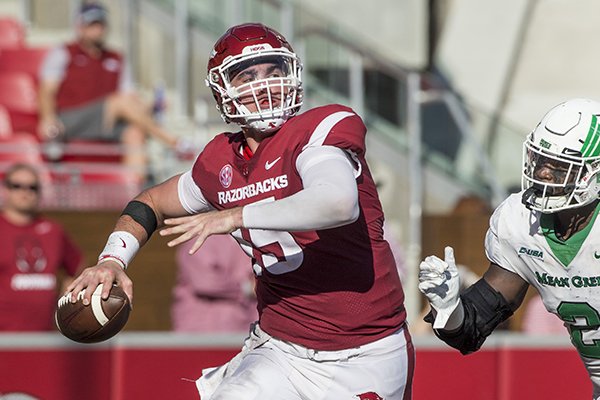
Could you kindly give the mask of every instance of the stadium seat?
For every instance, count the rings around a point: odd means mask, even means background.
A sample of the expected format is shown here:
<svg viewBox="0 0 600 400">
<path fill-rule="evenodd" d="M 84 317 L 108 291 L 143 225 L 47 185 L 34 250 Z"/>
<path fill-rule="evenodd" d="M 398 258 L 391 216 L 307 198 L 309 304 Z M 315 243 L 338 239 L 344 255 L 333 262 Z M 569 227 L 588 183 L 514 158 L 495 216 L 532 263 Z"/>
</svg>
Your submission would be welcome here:
<svg viewBox="0 0 600 400">
<path fill-rule="evenodd" d="M 24 132 L 37 133 L 38 112 L 37 93 L 35 82 L 32 77 L 24 72 L 5 72 L 0 75 L 0 105 L 4 106 L 8 112 L 11 118 L 13 130 L 17 132 Z"/>
<path fill-rule="evenodd" d="M 93 141 L 76 139 L 72 139 L 64 146 L 64 153 L 61 161 L 66 162 L 86 162 L 109 163 L 121 163 L 123 151 L 120 143 L 116 143 L 97 141 Z"/>
<path fill-rule="evenodd" d="M 0 140 L 8 138 L 11 136 L 13 131 L 10 116 L 6 108 L 0 105 Z"/>
<path fill-rule="evenodd" d="M 0 105 L 3 105 L 9 112 L 16 111 L 27 113 L 37 113 L 38 109 L 36 87 L 31 77 L 27 74 L 23 72 L 12 71 L 0 74 Z"/>
<path fill-rule="evenodd" d="M 135 173 L 120 163 L 93 163 L 61 162 L 51 166 L 51 184 L 53 191 L 53 196 L 48 198 L 44 206 L 53 209 L 86 210 L 120 210 L 134 197 L 142 190 L 142 183 Z"/>
<path fill-rule="evenodd" d="M 44 160 L 54 162 L 83 162 L 106 163 L 121 163 L 123 153 L 122 146 L 117 143 L 111 143 L 99 141 L 92 141 L 73 139 L 66 143 L 49 142 L 42 144 Z"/>
<path fill-rule="evenodd" d="M 39 71 L 44 58 L 49 49 L 45 47 L 23 47 L 25 48 L 20 48 L 0 50 L 0 73 L 16 71 L 24 72 L 30 75 L 37 84 Z"/>
<path fill-rule="evenodd" d="M 33 136 L 27 133 L 15 133 L 7 137 L 0 138 L 0 166 L 3 166 L 17 162 L 24 162 L 34 164 L 42 164 L 42 159 L 39 144 Z"/>
<path fill-rule="evenodd" d="M 16 19 L 9 17 L 0 17 L 0 49 L 9 49 L 20 48 L 25 46 L 25 30 L 21 22 Z"/>
</svg>

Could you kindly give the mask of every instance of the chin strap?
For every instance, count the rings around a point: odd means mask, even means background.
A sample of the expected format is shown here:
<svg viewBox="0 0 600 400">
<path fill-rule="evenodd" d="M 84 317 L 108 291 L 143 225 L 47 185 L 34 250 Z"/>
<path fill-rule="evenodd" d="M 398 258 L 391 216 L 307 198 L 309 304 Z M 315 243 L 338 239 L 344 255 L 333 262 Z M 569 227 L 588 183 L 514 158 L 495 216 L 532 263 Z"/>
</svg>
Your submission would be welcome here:
<svg viewBox="0 0 600 400">
<path fill-rule="evenodd" d="M 531 210 L 532 209 L 531 205 L 534 204 L 534 198 L 537 197 L 536 193 L 536 189 L 533 187 L 529 187 L 531 188 L 526 189 L 523 194 L 522 197 L 522 202 L 526 207 L 526 208 Z"/>
</svg>

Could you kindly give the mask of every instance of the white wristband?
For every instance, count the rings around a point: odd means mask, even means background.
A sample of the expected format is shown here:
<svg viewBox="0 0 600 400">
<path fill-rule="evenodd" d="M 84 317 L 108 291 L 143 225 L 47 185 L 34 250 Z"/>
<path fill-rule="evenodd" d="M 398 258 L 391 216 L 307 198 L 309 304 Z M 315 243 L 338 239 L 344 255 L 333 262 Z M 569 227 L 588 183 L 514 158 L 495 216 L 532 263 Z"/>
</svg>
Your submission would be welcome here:
<svg viewBox="0 0 600 400">
<path fill-rule="evenodd" d="M 459 297 L 459 299 L 454 308 L 438 311 L 434 321 L 433 328 L 436 329 L 441 329 L 449 331 L 452 331 L 460 328 L 463 323 L 464 317 L 464 307 Z"/>
<path fill-rule="evenodd" d="M 111 234 L 104 249 L 99 256 L 98 263 L 100 263 L 111 260 L 119 263 L 122 268 L 126 269 L 128 265 L 134 257 L 139 249 L 140 246 L 138 240 L 131 233 L 124 231 L 116 231 Z"/>
</svg>

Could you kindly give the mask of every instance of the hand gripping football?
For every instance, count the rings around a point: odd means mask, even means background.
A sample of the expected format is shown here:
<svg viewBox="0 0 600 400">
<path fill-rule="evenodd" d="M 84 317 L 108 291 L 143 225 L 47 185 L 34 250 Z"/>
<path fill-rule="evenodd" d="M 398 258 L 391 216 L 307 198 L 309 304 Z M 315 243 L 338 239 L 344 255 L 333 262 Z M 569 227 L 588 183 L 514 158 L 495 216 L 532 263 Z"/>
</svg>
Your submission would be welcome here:
<svg viewBox="0 0 600 400">
<path fill-rule="evenodd" d="M 131 308 L 129 299 L 120 286 L 113 285 L 107 300 L 101 299 L 102 285 L 101 283 L 92 295 L 90 304 L 86 307 L 83 303 L 83 296 L 85 289 L 78 294 L 76 303 L 71 303 L 65 295 L 59 299 L 55 315 L 56 324 L 60 332 L 69 339 L 82 343 L 94 343 L 104 341 L 116 335 L 125 325 L 128 319 Z"/>
</svg>

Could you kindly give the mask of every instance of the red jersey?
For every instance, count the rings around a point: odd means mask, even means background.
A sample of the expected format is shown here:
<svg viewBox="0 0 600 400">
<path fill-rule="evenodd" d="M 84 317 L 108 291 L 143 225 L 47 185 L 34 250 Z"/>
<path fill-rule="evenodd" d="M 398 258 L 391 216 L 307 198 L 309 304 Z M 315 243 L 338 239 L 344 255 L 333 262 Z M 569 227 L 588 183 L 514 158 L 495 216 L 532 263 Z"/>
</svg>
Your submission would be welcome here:
<svg viewBox="0 0 600 400">
<path fill-rule="evenodd" d="M 85 105 L 117 91 L 123 67 L 122 57 L 119 53 L 105 49 L 98 58 L 92 57 L 80 47 L 79 43 L 72 43 L 65 47 L 70 57 L 64 74 L 64 78 L 59 87 L 56 102 L 57 110 L 62 111 Z"/>
<path fill-rule="evenodd" d="M 383 214 L 374 183 L 365 160 L 365 127 L 361 119 L 348 108 L 340 105 L 331 105 L 313 109 L 288 120 L 277 133 L 263 140 L 254 155 L 247 161 L 239 151 L 244 138 L 241 132 L 218 135 L 207 145 L 196 161 L 192 171 L 192 177 L 209 203 L 218 210 L 226 209 L 262 201 L 271 201 L 287 197 L 303 189 L 302 181 L 296 168 L 296 159 L 305 147 L 325 145 L 338 147 L 347 151 L 360 166 L 361 172 L 357 179 L 360 213 L 357 221 L 340 227 L 315 231 L 287 232 L 247 229 L 235 234 L 243 249 L 252 257 L 257 278 L 256 290 L 261 328 L 272 336 L 318 350 L 337 350 L 359 346 L 380 339 L 399 329 L 405 321 L 404 297 L 393 256 L 388 244 L 383 238 Z"/>
<path fill-rule="evenodd" d="M 43 218 L 38 218 L 30 224 L 23 226 L 13 225 L 0 214 L 0 236 L 2 240 L 2 250 L 0 256 L 0 331 L 39 331 L 52 330 L 54 325 L 54 311 L 57 299 L 56 274 L 62 266 L 68 275 L 73 276 L 82 261 L 82 253 L 73 243 L 58 224 Z"/>
</svg>

